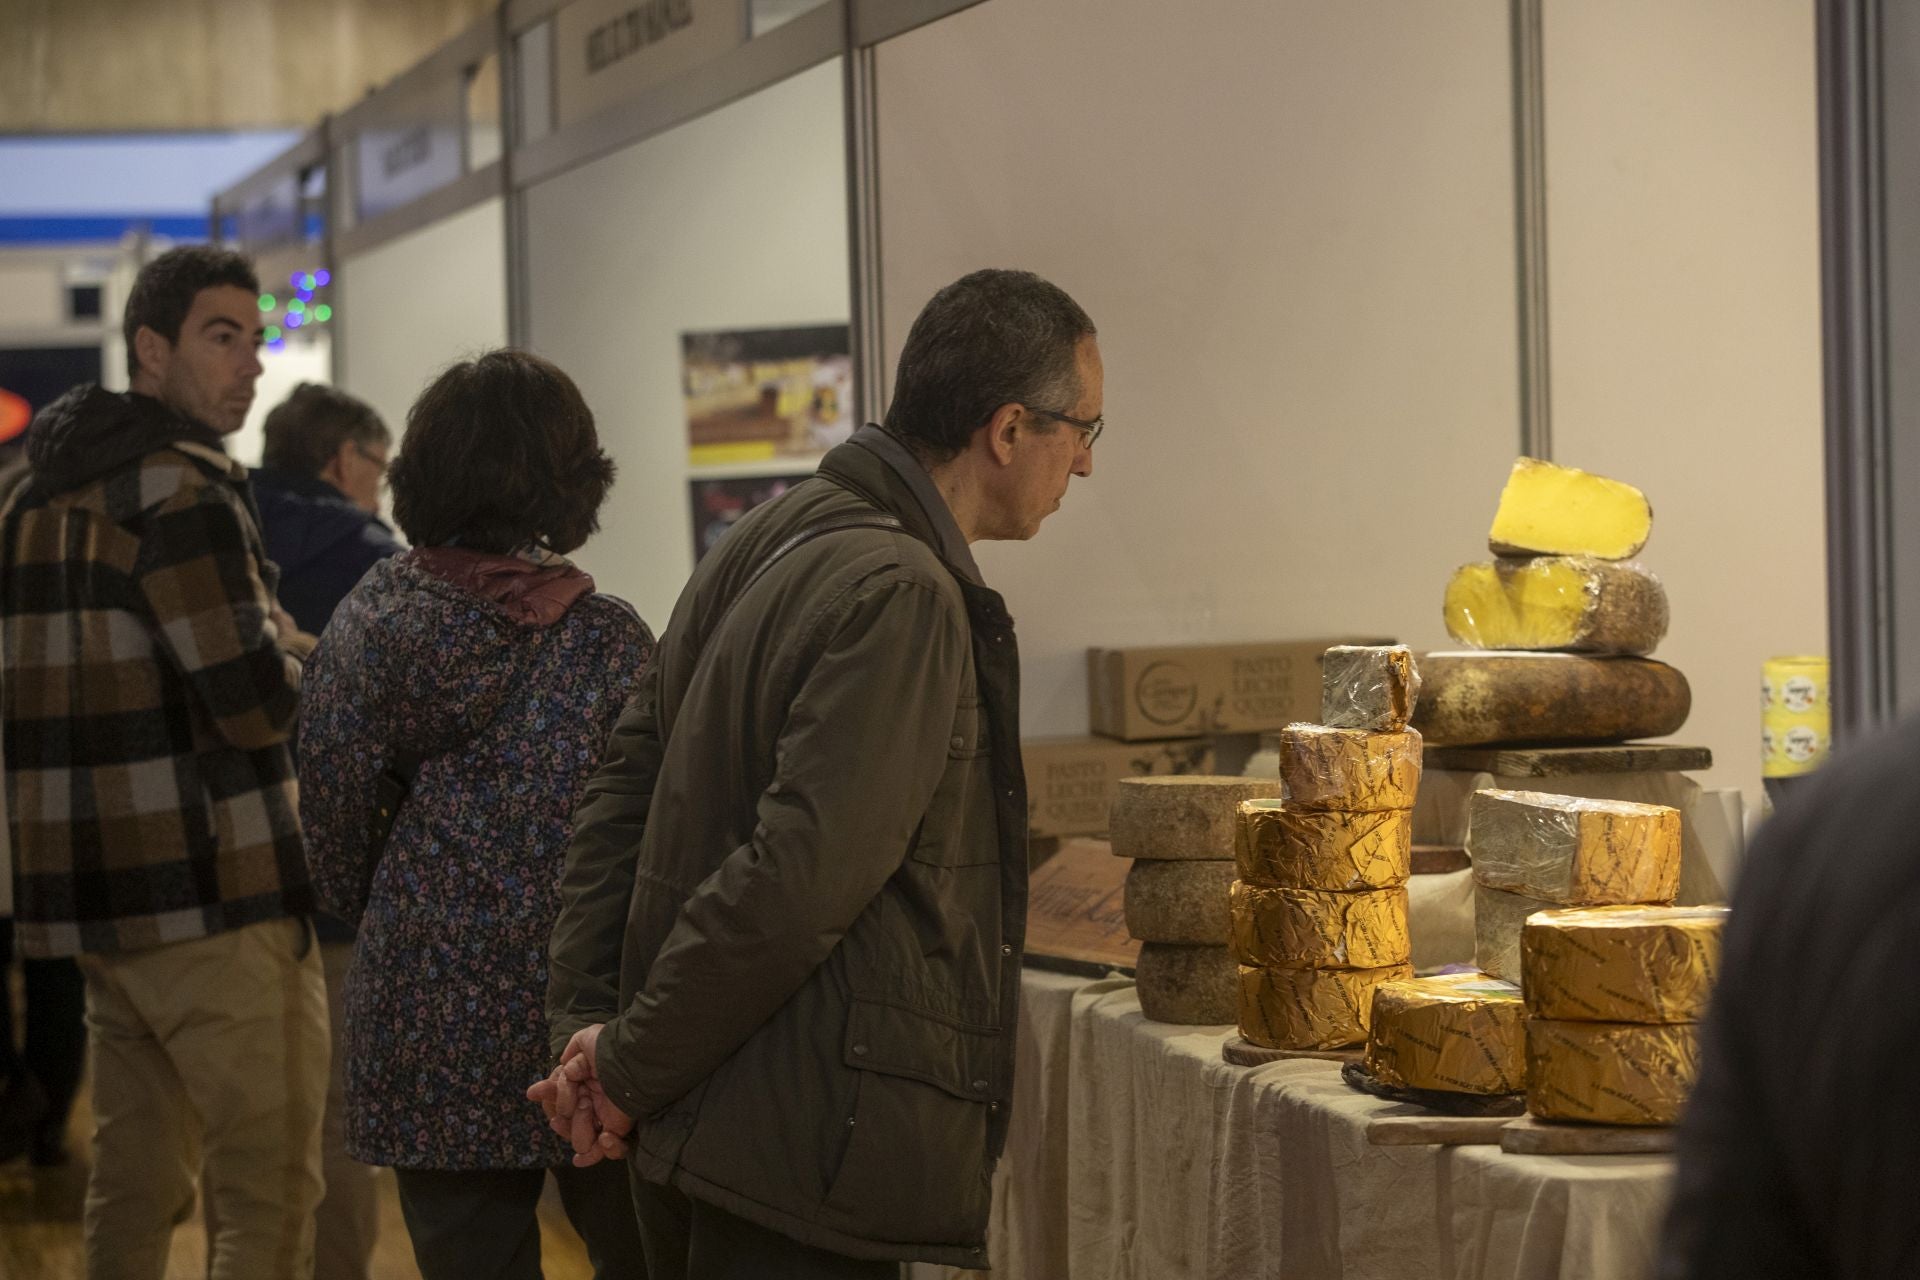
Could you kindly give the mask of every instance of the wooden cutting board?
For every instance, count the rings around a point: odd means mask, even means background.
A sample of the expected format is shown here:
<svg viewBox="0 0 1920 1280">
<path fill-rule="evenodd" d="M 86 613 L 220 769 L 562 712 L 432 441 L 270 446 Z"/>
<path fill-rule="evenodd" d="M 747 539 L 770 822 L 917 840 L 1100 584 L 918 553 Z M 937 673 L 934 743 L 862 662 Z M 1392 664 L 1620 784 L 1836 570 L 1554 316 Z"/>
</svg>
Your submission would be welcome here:
<svg viewBox="0 0 1920 1280">
<path fill-rule="evenodd" d="M 1370 1144 L 1383 1146 L 1466 1145 L 1501 1145 L 1503 1131 L 1513 1118 L 1506 1116 L 1469 1117 L 1444 1116 L 1428 1113 L 1410 1113 L 1377 1117 L 1368 1123 L 1367 1137 Z"/>
<path fill-rule="evenodd" d="M 1334 1050 L 1293 1050 L 1265 1048 L 1251 1043 L 1237 1034 L 1222 1046 L 1222 1057 L 1227 1063 L 1245 1067 L 1259 1066 L 1274 1062 L 1292 1060 L 1320 1060 L 1341 1063 L 1359 1061 L 1365 1055 L 1362 1047 Z"/>
<path fill-rule="evenodd" d="M 1698 771 L 1712 768 L 1713 756 L 1709 748 L 1658 743 L 1627 743 L 1597 746 L 1527 747 L 1474 746 L 1425 748 L 1423 755 L 1423 768 L 1463 772 L 1482 772 L 1511 777 L 1550 777 L 1589 774 Z"/>
<path fill-rule="evenodd" d="M 1675 1130 L 1667 1127 L 1620 1127 L 1540 1120 L 1530 1114 L 1506 1122 L 1500 1140 L 1501 1149 L 1512 1154 L 1555 1155 L 1651 1154 L 1672 1152 L 1675 1142 Z"/>
</svg>

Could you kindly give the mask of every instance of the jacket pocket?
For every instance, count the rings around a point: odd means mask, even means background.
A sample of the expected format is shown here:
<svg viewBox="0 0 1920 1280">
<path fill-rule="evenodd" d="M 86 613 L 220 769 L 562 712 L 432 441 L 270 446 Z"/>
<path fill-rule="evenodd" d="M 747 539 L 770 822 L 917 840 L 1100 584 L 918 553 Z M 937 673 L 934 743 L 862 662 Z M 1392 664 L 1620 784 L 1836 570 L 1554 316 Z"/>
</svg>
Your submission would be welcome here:
<svg viewBox="0 0 1920 1280">
<path fill-rule="evenodd" d="M 846 1147 L 828 1193 L 825 1206 L 861 1238 L 925 1244 L 973 1244 L 983 1239 L 990 1203 L 989 1121 L 1001 1055 L 1001 1034 L 902 1007 L 856 998 L 850 1008 L 844 1044 L 844 1063 L 859 1076 Z"/>
<path fill-rule="evenodd" d="M 919 863 L 944 867 L 997 865 L 1000 860 L 997 815 L 993 800 L 990 721 L 977 697 L 965 695 L 956 709 L 943 772 L 913 842 L 911 857 Z"/>
</svg>

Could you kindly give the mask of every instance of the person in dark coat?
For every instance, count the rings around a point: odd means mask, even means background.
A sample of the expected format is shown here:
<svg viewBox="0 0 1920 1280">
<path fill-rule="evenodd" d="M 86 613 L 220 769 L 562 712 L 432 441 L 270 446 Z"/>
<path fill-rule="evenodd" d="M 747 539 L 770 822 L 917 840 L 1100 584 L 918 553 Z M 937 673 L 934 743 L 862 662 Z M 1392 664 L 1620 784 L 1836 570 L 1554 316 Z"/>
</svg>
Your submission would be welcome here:
<svg viewBox="0 0 1920 1280">
<path fill-rule="evenodd" d="M 980 271 L 941 290 L 909 330 L 885 427 L 867 426 L 825 456 L 818 474 L 745 516 L 700 563 L 575 819 L 547 998 L 559 1075 L 533 1086 L 586 1161 L 630 1145 L 638 1205 L 655 1280 L 894 1276 L 898 1260 L 982 1267 L 993 1170 L 1007 1127 L 1027 897 L 1026 804 L 1019 750 L 1018 663 L 1011 616 L 969 551 L 976 540 L 1032 538 L 1091 464 L 1104 397 L 1093 322 L 1063 290 L 1027 272 Z"/>
<path fill-rule="evenodd" d="M 264 465 L 251 473 L 264 544 L 280 571 L 279 600 L 305 633 L 323 633 L 338 605 L 374 564 L 405 549 L 378 514 L 391 444 L 391 431 L 369 404 L 332 387 L 302 383 L 267 415 L 264 425 Z M 315 1280 L 367 1280 L 379 1228 L 375 1171 L 346 1154 L 344 1138 L 344 987 L 353 952 L 354 929 L 324 911 L 314 918 L 326 980 L 332 1035 L 331 1067 L 322 1132 L 322 1156 L 326 1190 L 316 1216 Z"/>
<path fill-rule="evenodd" d="M 298 731 L 302 816 L 314 878 L 328 907 L 360 929 L 345 999 L 347 1151 L 365 1163 L 393 1166 L 416 1260 L 426 1280 L 536 1280 L 541 1273 L 537 1205 L 549 1172 L 602 1280 L 643 1280 L 646 1274 L 624 1166 L 580 1167 L 523 1089 L 548 1066 L 546 943 L 556 914 L 570 816 L 652 649 L 652 634 L 626 603 L 596 591 L 591 578 L 564 558 L 593 532 L 614 471 L 573 381 L 544 359 L 499 350 L 447 370 L 414 404 L 392 478 L 397 519 L 416 549 L 378 562 L 340 605 L 310 660 Z M 411 776 L 383 843 L 370 831 L 382 778 Z"/>
<path fill-rule="evenodd" d="M 373 564 L 404 549 L 379 513 L 392 433 L 370 405 L 332 387 L 303 383 L 268 414 L 264 426 L 263 465 L 251 474 L 268 554 L 280 570 L 279 601 L 307 634 L 320 635 L 336 607 Z"/>
<path fill-rule="evenodd" d="M 1818 1277 L 1833 1280 L 1920 1276 L 1920 1094 L 1912 1087 L 1920 1053 L 1920 1004 L 1911 987 L 1920 932 L 1920 793 L 1920 716 L 1836 758 L 1787 801 L 1758 835 L 1735 891 L 1716 992 L 1704 1027 L 1700 1077 L 1680 1127 L 1676 1184 L 1658 1275 L 1664 1280 L 1753 1280 L 1764 1277 Z"/>
</svg>

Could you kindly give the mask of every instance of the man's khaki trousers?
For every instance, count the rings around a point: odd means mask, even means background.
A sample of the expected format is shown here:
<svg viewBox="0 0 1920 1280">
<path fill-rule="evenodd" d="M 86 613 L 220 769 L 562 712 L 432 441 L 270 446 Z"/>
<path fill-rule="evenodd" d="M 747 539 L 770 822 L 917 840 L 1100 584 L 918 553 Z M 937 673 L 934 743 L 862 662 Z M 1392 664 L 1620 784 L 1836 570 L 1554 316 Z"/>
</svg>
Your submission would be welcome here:
<svg viewBox="0 0 1920 1280">
<path fill-rule="evenodd" d="M 191 1210 L 195 1178 L 200 1177 L 217 1235 L 207 1243 L 210 1280 L 308 1280 L 314 1266 L 314 1213 L 322 1193 L 319 1141 L 329 1059 L 327 1000 L 318 948 L 307 921 L 281 918 L 200 939 L 132 952 L 81 957 L 94 1068 L 95 1152 L 85 1211 L 88 1280 L 161 1280 L 175 1223 Z"/>
</svg>

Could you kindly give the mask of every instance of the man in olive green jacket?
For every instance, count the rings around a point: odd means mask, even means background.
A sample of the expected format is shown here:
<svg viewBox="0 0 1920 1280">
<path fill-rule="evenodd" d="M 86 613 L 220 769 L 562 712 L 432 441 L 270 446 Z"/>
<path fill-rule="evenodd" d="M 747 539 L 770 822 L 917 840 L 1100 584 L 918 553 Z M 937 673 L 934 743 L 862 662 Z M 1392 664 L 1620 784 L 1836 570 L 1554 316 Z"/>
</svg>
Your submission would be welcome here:
<svg viewBox="0 0 1920 1280">
<path fill-rule="evenodd" d="M 1026 901 L 1025 798 L 1018 744 L 1018 665 L 1011 618 L 974 563 L 970 542 L 1032 537 L 1076 475 L 1088 476 L 1102 408 L 1102 371 L 1092 322 L 1065 293 L 1028 272 L 979 271 L 941 290 L 917 319 L 903 350 L 886 427 L 867 427 L 827 455 L 817 475 L 745 518 L 697 568 L 576 816 L 551 952 L 549 1016 L 560 1068 L 533 1089 L 588 1161 L 629 1144 L 653 1280 L 891 1276 L 901 1259 L 984 1267 L 990 1175 L 1006 1135 Z"/>
</svg>

